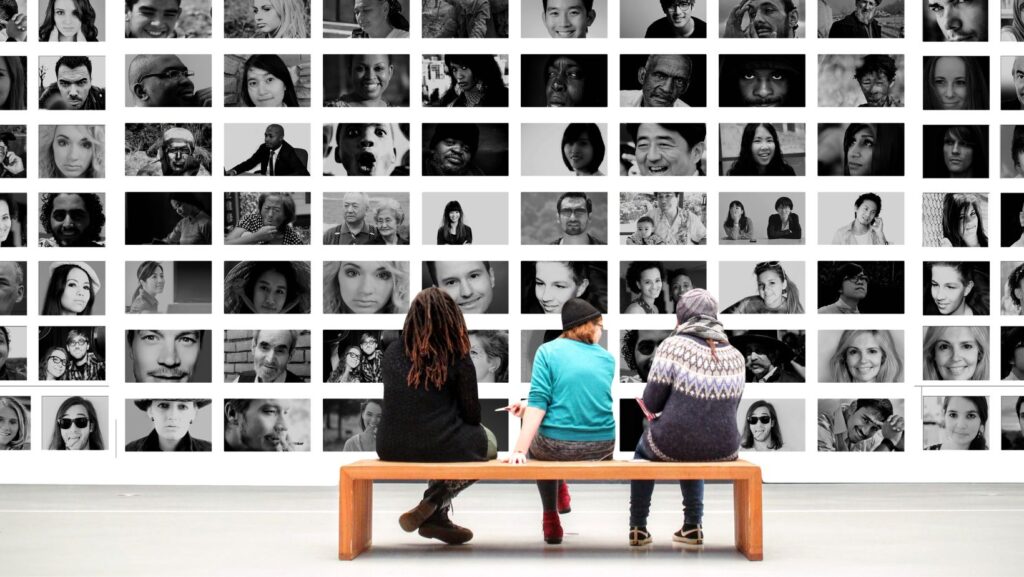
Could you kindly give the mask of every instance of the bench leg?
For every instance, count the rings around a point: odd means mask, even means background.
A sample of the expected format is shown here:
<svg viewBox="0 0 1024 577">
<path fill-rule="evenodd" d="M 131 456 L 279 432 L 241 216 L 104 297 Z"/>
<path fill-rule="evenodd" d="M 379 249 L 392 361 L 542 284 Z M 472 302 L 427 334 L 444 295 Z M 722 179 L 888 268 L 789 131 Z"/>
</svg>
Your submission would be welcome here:
<svg viewBox="0 0 1024 577">
<path fill-rule="evenodd" d="M 762 506 L 762 484 L 759 474 L 756 478 L 734 481 L 734 511 L 736 548 L 751 561 L 759 561 L 763 559 Z"/>
<path fill-rule="evenodd" d="M 373 488 L 371 480 L 353 479 L 342 472 L 339 488 L 339 560 L 351 560 L 371 547 L 372 541 L 372 496 Z"/>
</svg>

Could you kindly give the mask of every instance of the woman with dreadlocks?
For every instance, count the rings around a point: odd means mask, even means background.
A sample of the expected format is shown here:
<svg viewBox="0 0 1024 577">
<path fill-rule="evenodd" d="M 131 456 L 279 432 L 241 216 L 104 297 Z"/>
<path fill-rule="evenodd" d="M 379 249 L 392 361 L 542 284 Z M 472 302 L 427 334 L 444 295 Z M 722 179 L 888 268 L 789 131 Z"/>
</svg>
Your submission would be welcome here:
<svg viewBox="0 0 1024 577">
<path fill-rule="evenodd" d="M 382 363 L 384 415 L 377 432 L 377 453 L 382 460 L 405 462 L 456 462 L 493 460 L 497 455 L 497 442 L 493 433 L 482 426 L 475 367 L 470 356 L 470 343 L 464 318 L 455 301 L 442 289 L 430 288 L 420 292 L 411 304 L 400 338 L 387 347 Z M 421 503 L 400 517 L 399 524 L 407 533 L 417 530 L 421 536 L 438 539 L 449 544 L 462 544 L 472 539 L 472 531 L 454 524 L 449 518 L 452 498 L 476 481 L 470 480 L 430 480 Z"/>
</svg>

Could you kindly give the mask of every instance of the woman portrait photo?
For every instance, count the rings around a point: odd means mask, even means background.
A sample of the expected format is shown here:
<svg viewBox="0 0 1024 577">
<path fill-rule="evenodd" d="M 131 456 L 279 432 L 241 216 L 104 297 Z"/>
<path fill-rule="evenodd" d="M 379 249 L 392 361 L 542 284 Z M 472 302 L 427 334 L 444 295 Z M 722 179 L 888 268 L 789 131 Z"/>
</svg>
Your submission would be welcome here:
<svg viewBox="0 0 1024 577">
<path fill-rule="evenodd" d="M 381 200 L 373 218 L 379 237 L 384 245 L 409 245 L 409 228 L 406 222 L 406 214 L 400 202 L 393 198 L 388 197 Z"/>
<path fill-rule="evenodd" d="M 904 128 L 902 124 L 876 124 L 852 123 L 848 125 L 834 124 L 819 124 L 818 145 L 818 176 L 904 176 Z"/>
<path fill-rule="evenodd" d="M 980 248 L 987 247 L 989 242 L 987 228 L 989 198 L 987 193 L 923 193 L 923 220 L 924 246 Z"/>
<path fill-rule="evenodd" d="M 774 206 L 775 210 L 775 214 L 770 215 L 767 228 L 767 236 L 769 240 L 783 239 L 796 240 L 802 239 L 802 231 L 798 214 L 794 212 L 794 203 L 792 199 L 783 195 L 777 199 Z"/>
<path fill-rule="evenodd" d="M 821 382 L 850 383 L 894 383 L 903 382 L 903 335 L 901 330 L 894 336 L 892 331 L 881 329 L 831 331 L 820 331 L 820 349 L 823 356 Z"/>
<path fill-rule="evenodd" d="M 924 127 L 924 152 L 923 156 L 924 166 L 923 173 L 924 178 L 988 178 L 988 125 L 932 125 Z"/>
<path fill-rule="evenodd" d="M 605 159 L 606 148 L 600 128 L 597 124 L 584 124 L 574 123 L 567 126 L 562 136 L 561 147 L 562 160 L 568 170 L 578 176 L 605 176 L 600 169 Z"/>
<path fill-rule="evenodd" d="M 224 38 L 310 38 L 310 9 L 308 0 L 225 0 L 224 13 L 225 25 Z"/>
<path fill-rule="evenodd" d="M 784 445 L 783 436 L 775 407 L 771 402 L 764 400 L 759 400 L 752 403 L 747 409 L 741 426 L 740 441 L 740 448 L 756 451 L 775 451 L 782 450 Z"/>
<path fill-rule="evenodd" d="M 92 399 L 104 400 L 104 410 L 106 398 L 85 398 L 78 396 L 73 396 L 64 399 L 54 413 L 54 421 L 43 430 L 53 429 L 48 450 L 105 450 L 105 446 L 103 433 L 104 425 L 100 420 Z M 44 405 L 57 400 L 52 397 L 44 397 Z"/>
<path fill-rule="evenodd" d="M 343 351 L 339 345 L 338 351 L 339 363 L 328 377 L 325 382 L 334 383 L 358 383 L 362 382 L 360 376 L 360 363 L 362 358 L 362 354 L 359 345 L 353 344 L 344 347 Z"/>
<path fill-rule="evenodd" d="M 355 23 L 358 27 L 350 33 L 352 38 L 409 38 L 410 23 L 408 19 L 403 13 L 403 8 L 401 0 L 350 0 L 339 4 L 349 4 L 353 13 Z"/>
<path fill-rule="evenodd" d="M 926 328 L 923 346 L 923 367 L 924 381 L 987 381 L 989 377 L 989 328 L 985 326 L 931 326 Z"/>
<path fill-rule="evenodd" d="M 759 123 L 744 125 L 737 157 L 735 161 L 725 174 L 729 176 L 795 176 L 796 172 L 792 166 L 785 160 L 779 135 L 774 125 L 767 123 Z"/>
<path fill-rule="evenodd" d="M 381 383 L 381 361 L 385 347 L 400 336 L 398 331 L 364 330 L 324 331 L 325 349 L 323 374 L 326 383 Z"/>
<path fill-rule="evenodd" d="M 311 311 L 310 300 L 310 267 L 308 261 L 252 261 L 232 262 L 225 262 L 224 297 L 225 314 L 307 314 Z"/>
<path fill-rule="evenodd" d="M 49 347 L 41 357 L 39 372 L 39 381 L 49 381 L 66 380 L 66 375 L 68 366 L 71 361 L 70 356 L 66 348 L 58 345 L 54 345 Z"/>
<path fill-rule="evenodd" d="M 211 411 L 204 411 L 200 416 L 200 411 L 212 403 L 211 399 L 190 399 L 136 399 L 125 402 L 133 404 L 145 417 L 126 412 L 126 433 L 130 439 L 133 432 L 145 428 L 144 419 L 148 418 L 152 427 L 147 435 L 126 443 L 125 452 L 212 452 L 212 444 L 208 441 L 192 435 L 193 429 L 205 429 L 207 434 L 212 430 L 212 422 Z M 196 424 L 196 420 L 201 420 L 203 425 Z"/>
<path fill-rule="evenodd" d="M 473 244 L 473 238 L 472 228 L 465 223 L 465 213 L 459 201 L 455 200 L 447 202 L 442 215 L 441 225 L 437 231 L 437 245 L 454 245 Z"/>
<path fill-rule="evenodd" d="M 359 451 L 375 452 L 377 431 L 383 416 L 383 401 L 376 399 L 369 399 L 359 402 L 359 422 L 361 430 L 347 439 L 344 444 L 342 451 L 348 452 Z"/>
<path fill-rule="evenodd" d="M 97 25 L 103 25 L 103 6 L 101 0 L 99 6 L 99 15 L 89 0 L 46 0 L 41 3 L 39 42 L 94 42 L 102 40 L 101 34 Z"/>
<path fill-rule="evenodd" d="M 165 278 L 163 265 L 155 261 L 145 261 L 138 266 L 136 270 L 137 285 L 132 295 L 128 313 L 133 314 L 153 314 L 158 312 L 159 302 L 156 296 L 164 292 L 165 286 Z"/>
<path fill-rule="evenodd" d="M 1024 42 L 1024 3 L 1014 0 L 1002 0 L 1001 4 L 1000 25 L 1000 40 L 1012 42 Z M 1006 17 L 1009 12 L 1010 18 Z"/>
<path fill-rule="evenodd" d="M 635 261 L 628 264 L 625 274 L 626 288 L 631 299 L 629 304 L 623 310 L 623 314 L 665 314 L 664 302 L 665 272 L 662 263 L 656 262 Z"/>
<path fill-rule="evenodd" d="M 483 54 L 445 54 L 443 57 L 444 71 L 448 78 L 448 85 L 435 103 L 427 93 L 427 105 L 442 107 L 507 107 L 509 103 L 509 94 L 505 79 L 505 75 L 495 55 Z M 424 83 L 428 90 L 432 79 L 430 70 L 424 70 Z M 425 56 L 424 67 L 431 66 L 434 62 Z M 507 57 L 503 57 L 505 61 L 507 67 Z"/>
<path fill-rule="evenodd" d="M 105 173 L 104 164 L 104 146 L 105 130 L 103 126 L 65 125 L 40 125 L 39 130 L 39 178 L 103 178 Z"/>
<path fill-rule="evenodd" d="M 293 193 L 281 192 L 263 192 L 258 194 L 253 211 L 241 217 L 225 236 L 225 245 L 308 245 L 309 241 L 304 231 L 296 227 L 298 212 Z M 252 206 L 248 198 L 257 193 L 236 193 L 247 198 L 236 198 L 236 204 Z"/>
<path fill-rule="evenodd" d="M 723 310 L 721 314 L 804 314 L 804 308 L 801 302 L 798 286 L 787 273 L 780 261 L 758 262 L 753 269 L 753 273 L 756 280 L 757 295 L 749 296 L 743 298 Z M 723 281 L 727 283 L 746 284 L 739 278 L 728 278 L 723 272 Z"/>
<path fill-rule="evenodd" d="M 20 215 L 25 214 L 27 210 L 27 195 L 23 193 L 0 193 L 0 247 L 17 247 L 24 246 L 24 230 Z"/>
<path fill-rule="evenodd" d="M 309 106 L 309 57 L 304 55 L 296 57 L 292 55 L 284 56 L 294 63 L 290 65 L 281 56 L 274 54 L 254 54 L 239 63 L 243 56 L 225 55 L 225 70 L 228 71 L 232 65 L 237 66 L 234 78 L 234 94 L 225 95 L 225 105 L 252 107 L 294 107 Z M 300 85 L 300 81 L 306 81 L 306 86 Z M 303 63 L 305 67 L 305 76 L 303 76 Z M 302 92 L 300 101 L 300 87 Z"/>
<path fill-rule="evenodd" d="M 478 330 L 468 332 L 470 345 L 470 356 L 476 370 L 477 383 L 507 383 L 509 378 L 509 353 L 508 330 Z"/>
<path fill-rule="evenodd" d="M 737 200 L 734 200 L 729 203 L 727 216 L 723 224 L 723 229 L 724 239 L 733 240 L 751 240 L 753 236 L 753 231 L 754 225 L 753 221 L 746 213 L 743 203 Z"/>
<path fill-rule="evenodd" d="M 323 301 L 325 314 L 404 314 L 409 310 L 409 261 L 326 261 L 323 267 Z"/>
<path fill-rule="evenodd" d="M 1006 279 L 1002 288 L 1001 309 L 1002 315 L 1009 315 L 1013 316 L 1024 315 L 1024 263 L 1017 261 L 1004 261 L 1000 263 L 1001 271 L 1001 277 Z"/>
<path fill-rule="evenodd" d="M 409 107 L 409 92 L 409 56 L 392 54 L 352 54 L 330 55 L 325 54 L 323 59 L 325 75 L 324 80 L 324 107 Z"/>
<path fill-rule="evenodd" d="M 27 60 L 25 56 L 0 56 L 0 110 L 26 110 L 27 102 L 27 83 L 26 66 Z"/>
<path fill-rule="evenodd" d="M 606 288 L 607 263 L 596 261 L 539 261 L 535 262 L 523 261 L 522 266 L 523 295 L 522 297 L 522 314 L 561 314 L 563 306 L 572 298 L 580 298 L 589 302 L 600 310 L 607 311 L 607 299 Z"/>
<path fill-rule="evenodd" d="M 989 86 L 988 57 L 970 56 L 925 56 L 924 61 L 924 87 L 923 106 L 925 110 L 988 110 Z"/>
<path fill-rule="evenodd" d="M 987 262 L 944 262 L 925 262 L 923 279 L 924 283 L 924 314 L 949 316 L 958 315 L 989 315 L 989 279 Z"/>
<path fill-rule="evenodd" d="M 0 451 L 7 450 L 30 450 L 31 427 L 30 422 L 30 397 L 20 397 L 0 396 Z"/>
<path fill-rule="evenodd" d="M 988 398 L 980 396 L 948 396 L 944 397 L 922 397 L 922 410 L 924 450 L 988 450 L 988 423 L 989 411 Z"/>
<path fill-rule="evenodd" d="M 41 285 L 46 285 L 41 311 L 41 315 L 54 315 L 73 316 L 94 314 L 93 308 L 101 288 L 101 280 L 93 266 L 85 262 L 54 262 L 49 264 L 48 277 L 41 275 Z M 100 308 L 95 314 L 103 314 L 101 301 Z M 95 263 L 100 266 L 105 263 Z"/>
</svg>

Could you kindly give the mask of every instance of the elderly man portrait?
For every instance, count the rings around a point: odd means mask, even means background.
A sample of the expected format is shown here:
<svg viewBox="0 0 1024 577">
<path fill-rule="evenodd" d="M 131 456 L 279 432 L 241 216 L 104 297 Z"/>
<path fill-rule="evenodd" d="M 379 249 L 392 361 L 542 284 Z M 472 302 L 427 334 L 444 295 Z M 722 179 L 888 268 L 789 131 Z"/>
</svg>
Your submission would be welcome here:
<svg viewBox="0 0 1024 577">
<path fill-rule="evenodd" d="M 300 158 L 296 148 L 286 141 L 284 128 L 276 123 L 267 126 L 264 135 L 264 143 L 255 151 L 251 157 L 230 169 L 225 171 L 225 176 L 233 176 L 246 173 L 254 168 L 259 167 L 257 174 L 268 176 L 310 176 L 305 162 Z"/>
<path fill-rule="evenodd" d="M 880 0 L 855 0 L 853 11 L 845 17 L 833 23 L 828 34 L 828 38 L 883 38 L 880 23 L 874 18 L 880 3 Z"/>
<path fill-rule="evenodd" d="M 729 13 L 726 20 L 723 37 L 728 38 L 796 38 L 799 24 L 799 10 L 793 0 L 741 0 Z M 744 17 L 746 17 L 746 26 L 744 26 Z"/>
<path fill-rule="evenodd" d="M 167 54 L 161 55 L 152 54 L 148 55 L 136 55 L 128 65 L 127 78 L 133 102 L 125 103 L 130 106 L 147 107 L 212 107 L 212 88 L 205 88 L 197 91 L 191 79 L 195 74 L 175 55 Z"/>
<path fill-rule="evenodd" d="M 288 366 L 295 348 L 298 343 L 300 332 L 296 330 L 258 330 L 253 335 L 250 349 L 253 359 L 253 370 L 245 371 L 238 375 L 233 382 L 238 383 L 279 383 L 283 382 L 294 383 L 306 382 L 306 380 L 288 370 Z"/>
<path fill-rule="evenodd" d="M 566 192 L 560 196 L 556 204 L 556 218 L 562 235 L 547 244 L 553 245 L 604 245 L 605 241 L 589 233 L 593 208 L 593 201 L 583 192 Z"/>
<path fill-rule="evenodd" d="M 897 72 L 897 66 L 894 58 L 884 54 L 870 54 L 865 56 L 863 61 L 855 70 L 855 77 L 867 102 L 859 105 L 859 107 L 903 107 L 903 102 L 899 97 L 892 94 Z"/>
<path fill-rule="evenodd" d="M 25 296 L 25 284 L 24 269 L 20 263 L 11 261 L 2 261 L 0 264 L 0 315 L 12 315 L 18 304 L 22 302 Z M 24 310 L 20 314 L 25 314 Z"/>
<path fill-rule="evenodd" d="M 194 382 L 193 377 L 201 355 L 204 337 L 202 330 L 177 330 L 162 329 L 158 330 L 126 330 L 126 360 L 130 363 L 131 371 L 128 382 L 144 383 L 181 383 Z"/>
<path fill-rule="evenodd" d="M 322 242 L 326 245 L 371 245 L 384 244 L 382 237 L 373 225 L 366 221 L 366 217 L 369 207 L 369 198 L 365 192 L 347 192 L 342 200 L 344 222 L 328 229 L 324 234 Z"/>
<path fill-rule="evenodd" d="M 673 54 L 653 54 L 648 57 L 644 66 L 637 71 L 637 80 L 641 88 L 637 90 L 621 90 L 620 95 L 620 105 L 624 107 L 689 107 L 682 99 L 689 87 L 693 69 L 693 62 L 689 56 Z"/>
<path fill-rule="evenodd" d="M 39 99 L 39 109 L 58 110 L 105 110 L 105 90 L 93 84 L 93 66 L 91 60 L 84 56 L 62 56 L 55 64 L 55 74 L 56 80 L 44 89 Z"/>
<path fill-rule="evenodd" d="M 139 167 L 136 176 L 210 176 L 210 172 L 204 164 L 210 160 L 210 152 L 197 146 L 196 138 L 192 131 L 186 128 L 173 126 L 165 129 L 159 140 L 150 147 L 150 151 L 156 150 L 156 158 Z M 134 155 L 138 157 L 138 153 L 130 153 Z"/>
</svg>

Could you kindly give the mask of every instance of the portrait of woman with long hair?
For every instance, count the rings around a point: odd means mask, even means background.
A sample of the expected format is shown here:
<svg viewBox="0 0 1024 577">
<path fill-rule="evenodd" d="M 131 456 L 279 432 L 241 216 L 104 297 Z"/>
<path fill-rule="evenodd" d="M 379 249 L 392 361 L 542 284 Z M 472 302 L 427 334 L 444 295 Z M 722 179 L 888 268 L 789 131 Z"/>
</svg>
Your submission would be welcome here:
<svg viewBox="0 0 1024 577">
<path fill-rule="evenodd" d="M 40 42 L 98 42 L 99 31 L 96 25 L 96 12 L 89 0 L 48 0 L 42 19 L 40 27 Z"/>
</svg>

